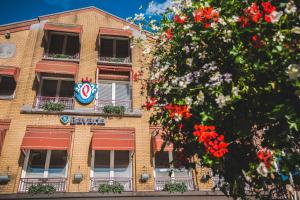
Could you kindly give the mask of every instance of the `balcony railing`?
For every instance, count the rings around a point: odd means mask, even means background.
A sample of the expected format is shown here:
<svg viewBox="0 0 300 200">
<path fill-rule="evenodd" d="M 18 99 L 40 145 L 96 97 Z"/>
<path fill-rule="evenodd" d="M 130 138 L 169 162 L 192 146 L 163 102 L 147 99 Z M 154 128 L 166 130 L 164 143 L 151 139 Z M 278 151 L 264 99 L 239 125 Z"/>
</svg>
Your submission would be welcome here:
<svg viewBox="0 0 300 200">
<path fill-rule="evenodd" d="M 30 187 L 30 186 L 37 185 L 49 185 L 54 186 L 54 187 L 56 190 L 56 192 L 65 192 L 66 190 L 66 178 L 21 178 L 20 181 L 18 192 L 22 193 L 26 193 Z"/>
<path fill-rule="evenodd" d="M 103 63 L 112 63 L 123 64 L 121 63 L 126 64 L 130 64 L 131 62 L 131 61 L 130 57 L 121 58 L 109 57 L 101 57 L 101 55 L 98 59 L 98 62 Z"/>
<path fill-rule="evenodd" d="M 123 106 L 125 110 L 125 112 L 132 112 L 131 100 L 113 100 L 115 101 L 109 100 L 99 100 L 98 98 L 97 103 L 97 107 L 96 109 L 101 112 L 105 112 L 104 111 L 105 106 Z"/>
<path fill-rule="evenodd" d="M 63 60 L 78 61 L 79 59 L 79 53 L 74 55 L 58 54 L 48 53 L 44 53 L 43 58 L 47 59 L 58 60 Z"/>
<path fill-rule="evenodd" d="M 132 191 L 132 178 L 128 178 L 117 177 L 113 178 L 91 178 L 90 181 L 90 191 L 98 191 L 98 187 L 102 184 L 107 184 L 111 185 L 116 183 L 120 183 L 124 187 L 124 191 Z"/>
<path fill-rule="evenodd" d="M 187 190 L 195 190 L 194 184 L 193 182 L 193 178 L 191 177 L 180 177 L 170 178 L 164 177 L 162 178 L 155 178 L 155 190 L 159 191 L 164 189 L 165 184 L 170 183 L 168 182 L 175 183 L 183 183 L 187 186 Z"/>
<path fill-rule="evenodd" d="M 41 109 L 42 108 L 44 104 L 49 103 L 60 103 L 64 105 L 65 107 L 65 109 L 70 110 L 74 109 L 74 98 L 72 97 L 53 97 L 41 96 L 37 96 L 35 100 L 35 108 Z"/>
</svg>

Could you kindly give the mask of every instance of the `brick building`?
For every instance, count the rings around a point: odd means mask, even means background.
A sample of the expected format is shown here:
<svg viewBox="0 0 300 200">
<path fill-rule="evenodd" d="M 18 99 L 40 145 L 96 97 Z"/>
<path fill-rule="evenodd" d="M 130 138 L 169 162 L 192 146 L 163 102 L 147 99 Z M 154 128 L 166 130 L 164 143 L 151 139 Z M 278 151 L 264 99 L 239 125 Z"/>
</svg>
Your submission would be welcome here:
<svg viewBox="0 0 300 200">
<path fill-rule="evenodd" d="M 203 180 L 208 171 L 199 167 L 195 170 L 176 169 L 169 173 L 171 166 L 169 162 L 173 159 L 172 147 L 165 148 L 164 152 L 159 152 L 162 142 L 160 138 L 152 136 L 152 129 L 148 124 L 149 113 L 142 110 L 141 106 L 146 98 L 140 94 L 141 86 L 139 82 L 132 81 L 132 75 L 134 71 L 138 71 L 142 62 L 142 50 L 137 46 L 131 47 L 130 42 L 136 31 L 135 27 L 125 31 L 124 26 L 131 26 L 128 22 L 94 7 L 90 7 L 71 11 L 43 16 L 36 19 L 0 26 L 0 162 L 0 193 L 8 193 L 27 192 L 30 186 L 39 183 L 54 185 L 57 191 L 76 192 L 96 191 L 99 184 L 117 182 L 121 183 L 127 191 L 150 191 L 161 190 L 167 181 L 185 182 L 190 190 L 209 190 L 212 186 L 211 180 Z M 82 82 L 82 77 L 87 77 L 97 86 L 98 90 L 93 101 L 88 104 L 81 104 L 74 97 L 74 84 Z M 63 105 L 64 110 L 59 112 L 48 111 L 50 106 Z M 142 181 L 140 176 L 146 177 L 148 173 L 150 179 Z M 88 87 L 85 93 L 90 92 Z M 125 113 L 120 115 L 124 109 Z"/>
</svg>

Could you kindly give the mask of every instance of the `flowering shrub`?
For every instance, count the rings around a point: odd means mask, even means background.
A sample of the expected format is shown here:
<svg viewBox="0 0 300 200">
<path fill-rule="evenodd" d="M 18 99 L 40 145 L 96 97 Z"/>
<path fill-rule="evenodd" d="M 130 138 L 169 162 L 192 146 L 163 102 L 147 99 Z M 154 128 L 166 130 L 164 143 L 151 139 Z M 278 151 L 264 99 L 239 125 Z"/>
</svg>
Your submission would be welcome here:
<svg viewBox="0 0 300 200">
<path fill-rule="evenodd" d="M 160 16 L 161 20 L 157 21 L 150 19 L 149 23 L 142 22 L 139 27 L 146 25 L 153 31 L 155 42 L 151 45 L 145 43 L 144 57 L 151 56 L 150 78 L 146 80 L 150 90 L 148 99 L 155 98 L 155 101 L 149 101 L 147 109 L 153 109 L 151 123 L 159 124 L 163 127 L 166 137 L 173 145 L 175 149 L 181 149 L 185 155 L 192 156 L 197 155 L 201 160 L 201 164 L 210 167 L 225 180 L 223 191 L 234 197 L 244 197 L 246 184 L 256 193 L 264 192 L 275 186 L 279 187 L 286 184 L 289 180 L 281 180 L 282 175 L 296 174 L 299 170 L 300 156 L 300 53 L 300 30 L 299 1 L 289 0 L 285 1 L 271 0 L 225 1 L 209 0 L 173 0 L 169 9 Z M 295 185 L 300 183 L 295 178 Z M 140 22 L 138 17 L 136 23 Z"/>
</svg>

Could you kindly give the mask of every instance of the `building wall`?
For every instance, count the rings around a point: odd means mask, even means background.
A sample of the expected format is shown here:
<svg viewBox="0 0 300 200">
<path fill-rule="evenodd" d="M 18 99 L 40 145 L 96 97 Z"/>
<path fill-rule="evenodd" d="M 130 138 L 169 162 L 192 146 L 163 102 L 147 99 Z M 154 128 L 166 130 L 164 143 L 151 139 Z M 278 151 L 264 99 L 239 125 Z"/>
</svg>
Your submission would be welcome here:
<svg viewBox="0 0 300 200">
<path fill-rule="evenodd" d="M 0 35 L 0 43 L 5 42 L 10 42 L 17 45 L 16 54 L 13 58 L 5 59 L 0 59 L 0 66 L 16 66 L 21 69 L 14 100 L 0 100 L 0 119 L 11 119 L 10 127 L 7 132 L 4 144 L 0 158 L 0 174 L 7 174 L 11 175 L 11 181 L 6 185 L 0 185 L 0 193 L 8 193 L 17 192 L 22 169 L 24 156 L 20 149 L 27 125 L 61 125 L 59 115 L 34 114 L 21 114 L 20 110 L 23 105 L 33 105 L 36 94 L 35 67 L 37 62 L 41 61 L 44 51 L 43 43 L 44 33 L 43 28 L 35 29 L 11 33 L 11 38 L 7 40 L 3 35 Z M 122 29 L 125 23 L 115 19 L 108 15 L 93 11 L 87 12 L 77 12 L 71 15 L 59 15 L 51 17 L 47 19 L 51 22 L 82 25 L 83 29 L 81 40 L 79 70 L 76 82 L 83 77 L 87 77 L 91 78 L 94 83 L 96 78 L 97 60 L 98 52 L 97 47 L 98 43 L 97 38 L 100 27 L 109 27 Z M 150 191 L 154 189 L 153 169 L 150 152 L 151 152 L 149 126 L 148 122 L 149 116 L 149 112 L 144 112 L 142 117 L 109 117 L 105 118 L 107 127 L 131 127 L 135 128 L 135 150 L 133 162 L 134 191 Z M 67 191 L 72 192 L 85 192 L 89 191 L 90 166 L 90 158 L 91 154 L 90 149 L 92 134 L 90 130 L 91 126 L 76 125 L 72 138 L 72 142 L 71 149 L 69 153 L 68 178 L 68 184 Z M 132 96 L 133 102 L 133 109 L 140 109 L 145 99 L 140 93 L 141 85 L 137 82 L 133 82 Z M 142 61 L 141 49 L 135 46 L 132 50 L 132 67 L 133 71 L 139 71 Z M 72 178 L 74 174 L 79 172 L 84 175 L 83 181 L 79 184 L 73 183 Z M 146 171 L 150 175 L 150 180 L 146 183 L 141 183 L 139 180 L 140 175 Z M 74 108 L 80 108 L 84 107 L 93 108 L 95 104 L 94 103 L 84 106 L 76 103 Z"/>
</svg>

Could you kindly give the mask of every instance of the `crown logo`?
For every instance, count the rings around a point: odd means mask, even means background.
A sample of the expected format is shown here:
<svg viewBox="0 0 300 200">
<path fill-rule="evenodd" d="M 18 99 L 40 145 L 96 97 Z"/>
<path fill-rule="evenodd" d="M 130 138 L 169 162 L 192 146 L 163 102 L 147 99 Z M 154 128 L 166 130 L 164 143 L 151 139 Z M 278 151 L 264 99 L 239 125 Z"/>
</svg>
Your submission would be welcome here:
<svg viewBox="0 0 300 200">
<path fill-rule="evenodd" d="M 88 77 L 84 78 L 82 78 L 82 81 L 83 83 L 92 82 L 92 81 L 91 77 L 89 80 Z"/>
</svg>

